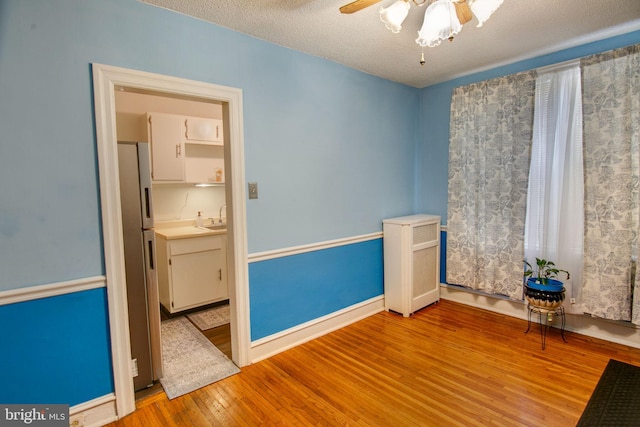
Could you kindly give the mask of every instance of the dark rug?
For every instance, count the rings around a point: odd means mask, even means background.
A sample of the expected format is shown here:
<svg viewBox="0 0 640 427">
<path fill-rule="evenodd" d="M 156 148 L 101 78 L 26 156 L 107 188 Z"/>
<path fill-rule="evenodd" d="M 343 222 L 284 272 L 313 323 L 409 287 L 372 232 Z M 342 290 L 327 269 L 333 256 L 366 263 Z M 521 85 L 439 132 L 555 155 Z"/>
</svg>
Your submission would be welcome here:
<svg viewBox="0 0 640 427">
<path fill-rule="evenodd" d="M 611 359 L 604 371 L 577 425 L 578 427 L 593 426 L 614 426 L 618 427 L 629 426 L 640 426 L 640 367 Z"/>
</svg>

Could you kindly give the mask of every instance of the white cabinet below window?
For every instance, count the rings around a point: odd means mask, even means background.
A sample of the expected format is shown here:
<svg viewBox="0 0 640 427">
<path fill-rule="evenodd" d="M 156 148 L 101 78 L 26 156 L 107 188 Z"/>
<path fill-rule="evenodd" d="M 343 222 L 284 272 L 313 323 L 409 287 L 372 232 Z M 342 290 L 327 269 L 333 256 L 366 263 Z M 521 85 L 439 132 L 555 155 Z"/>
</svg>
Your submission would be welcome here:
<svg viewBox="0 0 640 427">
<path fill-rule="evenodd" d="M 157 234 L 158 284 L 161 304 L 169 313 L 173 313 L 228 299 L 226 256 L 226 235 L 206 236 L 168 240 Z"/>
</svg>

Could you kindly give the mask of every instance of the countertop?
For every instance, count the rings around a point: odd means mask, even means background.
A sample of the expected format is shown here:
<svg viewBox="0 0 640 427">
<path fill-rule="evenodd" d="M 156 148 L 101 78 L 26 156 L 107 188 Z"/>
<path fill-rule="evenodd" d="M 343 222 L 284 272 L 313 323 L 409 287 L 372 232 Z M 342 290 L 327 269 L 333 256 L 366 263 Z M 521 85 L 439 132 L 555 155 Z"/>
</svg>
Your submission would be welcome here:
<svg viewBox="0 0 640 427">
<path fill-rule="evenodd" d="M 181 239 L 188 238 L 209 236 L 225 234 L 227 231 L 225 227 L 224 229 L 210 230 L 205 228 L 193 226 L 180 226 L 182 227 L 161 228 L 157 228 L 154 230 L 157 237 L 167 240 Z"/>
</svg>

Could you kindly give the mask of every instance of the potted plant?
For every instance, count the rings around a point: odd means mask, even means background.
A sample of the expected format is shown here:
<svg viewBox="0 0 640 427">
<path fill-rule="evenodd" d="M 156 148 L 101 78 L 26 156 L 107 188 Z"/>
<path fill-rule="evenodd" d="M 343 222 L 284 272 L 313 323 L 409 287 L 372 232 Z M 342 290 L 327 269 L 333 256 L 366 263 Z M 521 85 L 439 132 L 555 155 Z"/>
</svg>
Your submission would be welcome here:
<svg viewBox="0 0 640 427">
<path fill-rule="evenodd" d="M 526 299 L 532 306 L 548 310 L 554 310 L 562 304 L 565 298 L 565 289 L 562 281 L 557 280 L 559 274 L 564 273 L 567 279 L 571 278 L 569 272 L 565 270 L 557 268 L 554 262 L 544 259 L 536 258 L 536 270 L 525 260 L 524 262 L 526 266 L 523 277 L 527 279 L 524 289 Z"/>
</svg>

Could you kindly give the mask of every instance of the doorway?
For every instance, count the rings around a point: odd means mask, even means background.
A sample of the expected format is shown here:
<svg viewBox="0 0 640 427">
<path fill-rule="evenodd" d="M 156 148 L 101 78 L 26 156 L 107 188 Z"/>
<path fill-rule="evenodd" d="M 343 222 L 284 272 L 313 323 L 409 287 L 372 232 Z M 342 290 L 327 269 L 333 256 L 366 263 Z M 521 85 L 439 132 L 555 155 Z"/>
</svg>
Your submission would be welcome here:
<svg viewBox="0 0 640 427">
<path fill-rule="evenodd" d="M 218 234 L 216 240 L 221 242 L 221 248 L 215 251 L 198 252 L 203 273 L 201 277 L 192 272 L 199 264 L 192 261 L 188 272 L 179 273 L 180 259 L 198 257 L 198 255 L 169 255 L 168 247 L 184 244 L 188 241 L 181 239 L 167 241 L 165 231 L 171 233 L 193 225 L 194 235 L 189 241 L 191 245 L 201 245 L 205 242 L 198 237 L 202 231 L 196 225 L 219 224 L 233 213 L 227 208 L 226 185 L 231 183 L 225 177 L 224 150 L 229 141 L 224 141 L 222 111 L 225 103 L 209 100 L 195 99 L 117 86 L 115 92 L 116 122 L 119 150 L 133 147 L 140 140 L 151 144 L 150 156 L 157 152 L 164 154 L 165 144 L 172 151 L 178 142 L 183 153 L 180 157 L 178 180 L 162 180 L 167 173 L 162 169 L 164 157 L 154 162 L 154 178 L 160 178 L 149 183 L 146 207 L 156 242 L 154 252 L 156 259 L 149 262 L 150 270 L 147 275 L 148 295 L 137 291 L 143 288 L 138 277 L 140 261 L 134 256 L 139 254 L 138 245 L 130 246 L 125 260 L 127 271 L 127 284 L 132 355 L 138 374 L 134 379 L 136 398 L 144 397 L 162 390 L 159 381 L 164 369 L 179 370 L 175 360 L 168 366 L 169 361 L 161 359 L 166 336 L 161 332 L 163 322 L 175 317 L 186 317 L 216 347 L 231 360 L 231 329 L 228 323 L 211 329 L 207 322 L 194 323 L 192 319 L 216 318 L 228 314 L 229 302 L 226 280 L 227 274 L 225 240 L 234 238 L 230 233 Z M 125 175 L 123 183 L 123 160 L 129 158 L 121 156 L 119 160 L 121 201 L 124 194 L 129 194 L 137 177 Z M 125 247 L 138 239 L 137 221 L 123 221 Z M 136 207 L 128 212 L 137 220 L 140 208 L 137 203 L 141 191 L 137 188 L 132 194 Z M 187 294 L 191 294 L 186 308 L 174 306 L 173 299 L 184 300 Z M 169 279 L 173 275 L 173 295 L 170 300 Z M 213 130 L 208 134 L 195 133 L 200 129 Z M 220 172 L 219 182 L 215 182 L 214 170 Z M 220 278 L 216 273 L 215 263 L 220 264 Z M 211 142 L 199 138 L 218 137 Z M 153 127 L 164 132 L 156 136 Z M 122 203 L 122 210 L 133 203 Z M 158 311 L 158 294 L 162 317 Z"/>
<path fill-rule="evenodd" d="M 230 213 L 227 220 L 227 229 L 231 237 L 228 241 L 229 271 L 228 277 L 231 312 L 231 335 L 233 362 L 240 367 L 249 363 L 250 342 L 248 300 L 248 267 L 246 241 L 246 220 L 243 135 L 242 130 L 242 92 L 238 89 L 109 66 L 94 64 L 93 69 L 97 146 L 99 166 L 105 264 L 105 274 L 107 278 L 107 293 L 116 403 L 118 416 L 121 417 L 135 410 L 135 398 L 131 373 L 131 355 L 127 317 L 127 307 L 118 179 L 116 108 L 115 103 L 115 92 L 118 88 L 151 93 L 163 94 L 164 96 L 220 103 L 229 143 L 224 155 L 229 181 L 227 188 L 226 202 Z"/>
</svg>

